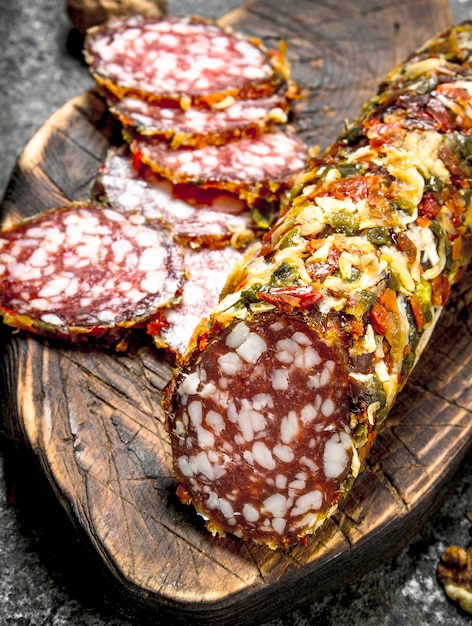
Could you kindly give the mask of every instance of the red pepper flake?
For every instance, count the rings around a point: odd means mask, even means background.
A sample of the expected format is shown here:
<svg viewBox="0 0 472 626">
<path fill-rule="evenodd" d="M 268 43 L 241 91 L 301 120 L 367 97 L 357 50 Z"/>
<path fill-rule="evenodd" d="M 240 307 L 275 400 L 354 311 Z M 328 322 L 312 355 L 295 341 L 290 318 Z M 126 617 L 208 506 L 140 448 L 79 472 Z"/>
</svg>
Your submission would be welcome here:
<svg viewBox="0 0 472 626">
<path fill-rule="evenodd" d="M 163 315 L 148 323 L 146 329 L 146 333 L 153 337 L 158 335 L 162 329 L 168 328 L 170 325 L 167 319 Z"/>
<path fill-rule="evenodd" d="M 400 232 L 396 238 L 397 244 L 401 251 L 405 253 L 407 259 L 410 264 L 414 263 L 417 257 L 418 251 L 416 246 L 406 233 Z"/>
<path fill-rule="evenodd" d="M 386 289 L 380 296 L 378 301 L 374 303 L 370 311 L 369 316 L 370 321 L 376 333 L 385 336 L 395 327 L 398 309 L 396 294 L 392 289 Z"/>
<path fill-rule="evenodd" d="M 420 301 L 416 295 L 411 295 L 409 299 L 412 310 L 413 315 L 417 329 L 421 332 L 425 326 L 426 320 L 424 313 L 423 308 Z"/>
<path fill-rule="evenodd" d="M 435 197 L 433 193 L 428 193 L 424 195 L 424 196 L 418 208 L 418 212 L 420 216 L 425 217 L 431 220 L 435 219 L 439 213 L 441 206 Z"/>
<path fill-rule="evenodd" d="M 282 311 L 291 313 L 293 309 L 306 310 L 320 300 L 324 296 L 311 286 L 307 285 L 298 286 L 283 286 L 270 288 L 268 292 L 257 292 L 257 297 L 271 304 L 273 304 Z"/>
<path fill-rule="evenodd" d="M 431 299 L 433 306 L 443 306 L 446 302 L 449 295 L 451 289 L 450 284 L 448 280 L 444 274 L 440 274 L 431 281 L 432 293 L 432 297 Z"/>
</svg>

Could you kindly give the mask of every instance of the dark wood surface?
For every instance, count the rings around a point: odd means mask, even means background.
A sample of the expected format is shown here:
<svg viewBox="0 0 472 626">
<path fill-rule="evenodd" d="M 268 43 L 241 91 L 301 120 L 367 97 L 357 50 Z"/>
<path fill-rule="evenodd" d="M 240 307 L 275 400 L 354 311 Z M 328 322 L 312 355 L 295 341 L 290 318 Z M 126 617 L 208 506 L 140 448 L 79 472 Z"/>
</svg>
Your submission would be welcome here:
<svg viewBox="0 0 472 626">
<path fill-rule="evenodd" d="M 171 373 L 168 359 L 139 337 L 129 354 L 114 355 L 98 348 L 88 350 L 60 345 L 3 330 L 6 342 L 1 363 L 5 426 L 24 450 L 31 452 L 82 536 L 91 545 L 116 585 L 126 592 L 130 603 L 145 604 L 148 613 L 174 622 L 239 625 L 258 623 L 308 602 L 378 564 L 400 549 L 439 505 L 471 451 L 472 351 L 470 308 L 472 275 L 468 272 L 454 293 L 429 346 L 378 438 L 367 467 L 339 511 L 308 544 L 278 552 L 232 539 L 214 539 L 202 528 L 201 522 L 175 499 L 170 446 L 160 405 L 160 391 Z M 342 3 L 294 0 L 274 7 L 272 0 L 256 0 L 227 15 L 222 21 L 262 38 L 270 46 L 287 39 L 295 78 L 307 89 L 307 99 L 298 102 L 296 124 L 308 142 L 325 147 L 340 130 L 344 119 L 357 114 L 363 101 L 373 94 L 380 78 L 423 41 L 452 23 L 447 2 L 431 1 L 373 5 L 369 0 Z M 47 121 L 23 151 L 3 202 L 3 224 L 87 196 L 115 131 L 102 101 L 93 90 L 68 103 Z"/>
</svg>

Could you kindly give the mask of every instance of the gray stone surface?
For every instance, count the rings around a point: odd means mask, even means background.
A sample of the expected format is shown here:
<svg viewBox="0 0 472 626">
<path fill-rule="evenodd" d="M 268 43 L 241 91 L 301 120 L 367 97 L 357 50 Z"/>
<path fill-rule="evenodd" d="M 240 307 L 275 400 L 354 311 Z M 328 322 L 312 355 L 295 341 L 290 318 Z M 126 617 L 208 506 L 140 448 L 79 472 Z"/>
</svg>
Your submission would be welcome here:
<svg viewBox="0 0 472 626">
<path fill-rule="evenodd" d="M 0 625 L 37 626 L 127 626 L 138 623 L 120 618 L 111 602 L 94 583 L 93 565 L 83 553 L 82 544 L 69 528 L 61 511 L 54 512 L 52 528 L 43 528 L 41 507 L 50 505 L 32 500 L 31 507 L 21 503 L 7 486 L 6 474 L 12 467 L 7 461 L 5 439 L 0 437 Z M 331 626 L 342 624 L 357 626 L 394 626 L 401 624 L 420 626 L 467 626 L 472 621 L 447 599 L 436 580 L 435 573 L 439 555 L 446 546 L 452 544 L 466 546 L 470 540 L 466 511 L 472 508 L 472 472 L 464 470 L 464 475 L 450 497 L 406 548 L 392 559 L 351 584 L 304 608 L 271 621 L 269 626 Z M 69 26 L 61 0 L 0 0 L 0 194 L 5 188 L 16 159 L 24 145 L 37 129 L 57 108 L 93 84 L 80 59 L 71 54 Z M 239 4 L 237 0 L 203 0 L 199 2 L 171 0 L 170 7 L 174 13 L 199 13 L 212 18 Z M 470 17 L 470 2 L 452 2 L 457 20 Z"/>
</svg>

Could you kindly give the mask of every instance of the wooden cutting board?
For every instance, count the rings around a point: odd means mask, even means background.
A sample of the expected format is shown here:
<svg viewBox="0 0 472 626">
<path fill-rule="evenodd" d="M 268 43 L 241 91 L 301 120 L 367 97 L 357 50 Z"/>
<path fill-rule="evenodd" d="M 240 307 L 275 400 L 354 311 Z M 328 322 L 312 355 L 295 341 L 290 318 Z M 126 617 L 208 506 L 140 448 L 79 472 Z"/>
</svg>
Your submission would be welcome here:
<svg viewBox="0 0 472 626">
<path fill-rule="evenodd" d="M 256 624 L 300 606 L 343 584 L 396 553 L 417 531 L 450 490 L 452 480 L 467 459 L 472 447 L 472 392 L 468 386 L 472 375 L 472 316 L 469 305 L 472 298 L 472 274 L 468 273 L 455 291 L 429 346 L 378 438 L 367 467 L 337 513 L 314 538 L 289 550 L 274 551 L 234 539 L 214 539 L 191 511 L 176 500 L 169 441 L 159 396 L 172 368 L 166 356 L 140 337 L 127 354 L 110 354 L 98 348 L 83 349 L 56 344 L 2 329 L 1 377 L 5 428 L 22 450 L 34 458 L 82 536 L 95 551 L 114 586 L 125 594 L 131 613 L 138 606 L 157 623 L 172 618 L 172 623 L 237 625 Z M 359 0 L 343 2 L 300 0 L 274 4 L 273 0 L 254 0 L 220 20 L 261 38 L 269 47 L 287 39 L 294 76 L 307 91 L 307 98 L 297 103 L 297 126 L 309 143 L 325 147 L 340 132 L 343 120 L 357 114 L 363 101 L 372 95 L 379 80 L 420 43 L 453 23 L 446 0 L 401 1 L 390 4 Z M 56 112 L 26 146 L 14 171 L 3 204 L 3 225 L 74 199 L 86 198 L 116 130 L 97 91 L 82 94 Z"/>
</svg>

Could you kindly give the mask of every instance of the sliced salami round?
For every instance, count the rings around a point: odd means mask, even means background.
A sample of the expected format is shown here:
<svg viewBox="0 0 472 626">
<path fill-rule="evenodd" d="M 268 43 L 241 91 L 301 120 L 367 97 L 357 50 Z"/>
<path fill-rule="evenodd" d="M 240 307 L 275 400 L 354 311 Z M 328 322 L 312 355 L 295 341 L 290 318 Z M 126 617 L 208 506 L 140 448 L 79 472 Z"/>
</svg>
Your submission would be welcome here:
<svg viewBox="0 0 472 626">
<path fill-rule="evenodd" d="M 85 57 L 97 82 L 104 85 L 120 98 L 127 94 L 137 94 L 156 101 L 178 101 L 184 108 L 191 103 L 206 103 L 211 105 L 220 102 L 229 96 L 255 98 L 273 93 L 287 80 L 289 72 L 288 63 L 282 51 L 274 52 L 267 51 L 258 40 L 246 38 L 229 28 L 222 28 L 213 22 L 195 17 L 179 17 L 147 18 L 137 15 L 129 17 L 115 18 L 88 31 L 84 47 Z"/>
<path fill-rule="evenodd" d="M 279 130 L 264 133 L 253 139 L 243 139 L 219 146 L 210 146 L 194 149 L 188 148 L 172 149 L 167 143 L 136 136 L 129 143 L 136 160 L 148 165 L 151 169 L 174 183 L 186 182 L 208 188 L 224 189 L 236 194 L 252 206 L 261 198 L 270 201 L 275 201 L 292 185 L 296 176 L 305 169 L 308 158 L 308 150 L 303 141 L 294 134 Z"/>
<path fill-rule="evenodd" d="M 171 304 L 181 288 L 184 276 L 182 251 L 163 226 L 146 224 L 142 216 L 130 215 L 96 204 L 77 202 L 63 208 L 46 212 L 0 233 L 0 311 L 7 324 L 35 332 L 75 338 L 79 335 L 101 333 L 109 329 L 133 327 L 152 318 L 160 308 Z"/>
<path fill-rule="evenodd" d="M 229 98 L 227 105 L 216 108 L 193 107 L 183 110 L 178 106 L 166 107 L 142 98 L 129 96 L 110 102 L 110 110 L 121 122 L 126 127 L 132 128 L 142 135 L 155 137 L 169 143 L 173 149 L 184 146 L 202 147 L 208 145 L 221 145 L 233 140 L 248 137 L 253 137 L 267 130 L 276 123 L 287 123 L 288 100 L 283 96 L 275 94 L 264 98 L 254 99 L 237 99 Z"/>
<path fill-rule="evenodd" d="M 158 321 L 151 323 L 148 327 L 148 331 L 153 337 L 156 346 L 160 348 L 168 348 L 178 356 L 185 352 L 193 332 L 201 320 L 208 315 L 217 302 L 231 268 L 243 259 L 246 253 L 242 250 L 237 250 L 230 246 L 218 249 L 203 248 L 196 250 L 189 248 L 185 250 L 184 262 L 186 269 L 186 280 L 183 286 L 181 299 L 175 307 L 163 311 Z"/>
<path fill-rule="evenodd" d="M 111 150 L 101 171 L 95 193 L 105 199 L 115 208 L 121 211 L 143 215 L 148 221 L 168 223 L 174 236 L 183 244 L 188 244 L 193 247 L 203 245 L 218 247 L 230 244 L 235 247 L 245 247 L 256 235 L 255 225 L 248 212 L 241 213 L 245 206 L 238 198 L 224 192 L 212 195 L 207 205 L 198 205 L 190 203 L 188 199 L 195 196 L 192 189 L 178 189 L 180 196 L 186 195 L 186 199 L 175 194 L 175 189 L 169 181 L 161 179 L 146 167 L 141 167 L 138 174 L 129 156 Z"/>
<path fill-rule="evenodd" d="M 350 435 L 349 416 L 348 375 L 343 358 L 301 319 L 270 314 L 255 322 L 236 321 L 208 345 L 193 365 L 192 369 L 175 382 L 171 429 L 176 471 L 183 484 L 179 494 L 184 501 L 193 502 L 200 514 L 210 521 L 209 529 L 218 533 L 230 529 L 231 534 L 275 546 L 293 542 L 327 514 L 339 497 L 340 486 L 349 474 L 355 452 Z"/>
</svg>

